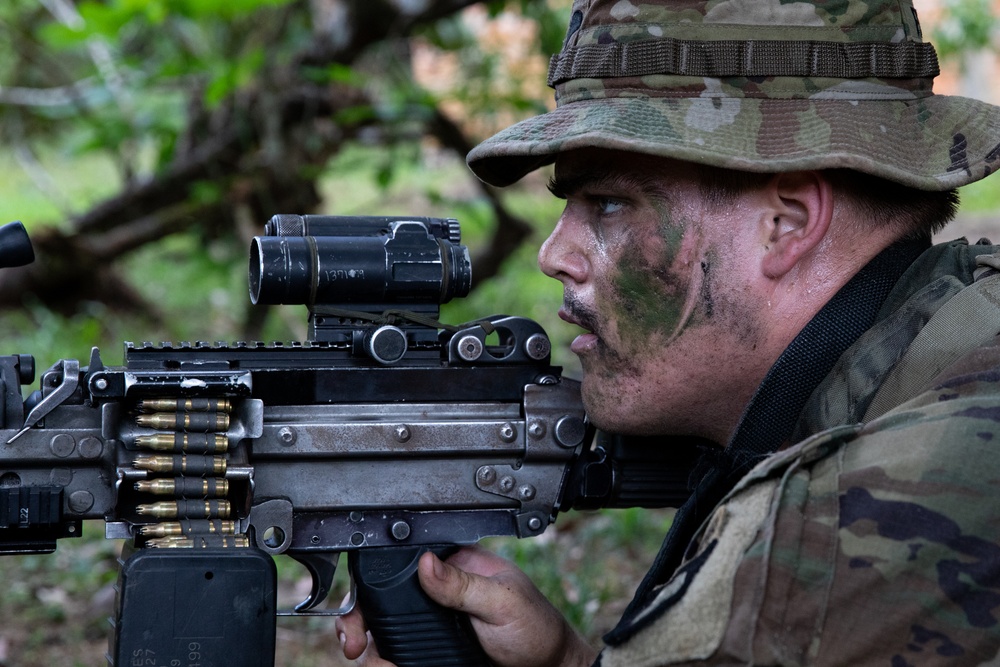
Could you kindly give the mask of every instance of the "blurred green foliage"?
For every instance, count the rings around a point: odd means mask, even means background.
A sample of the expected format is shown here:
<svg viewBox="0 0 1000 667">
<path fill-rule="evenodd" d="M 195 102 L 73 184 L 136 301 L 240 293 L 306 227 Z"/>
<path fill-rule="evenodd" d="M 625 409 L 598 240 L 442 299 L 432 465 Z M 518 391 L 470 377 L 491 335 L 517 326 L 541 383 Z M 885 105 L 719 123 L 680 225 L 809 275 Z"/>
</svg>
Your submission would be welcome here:
<svg viewBox="0 0 1000 667">
<path fill-rule="evenodd" d="M 988 48 L 996 48 L 997 31 L 1000 26 L 994 3 L 990 0 L 944 0 L 943 5 L 943 17 L 935 26 L 930 37 L 942 59 L 963 58 L 965 54 Z"/>
<path fill-rule="evenodd" d="M 51 108 L 54 123 L 38 124 L 45 110 L 34 109 L 33 123 L 25 123 L 28 133 L 43 131 L 57 136 L 80 153 L 105 152 L 128 162 L 128 169 L 159 169 L 168 163 L 184 130 L 191 90 L 199 91 L 206 106 L 213 107 L 255 81 L 264 63 L 290 58 L 297 42 L 308 34 L 307 13 L 285 11 L 293 0 L 117 0 L 110 2 L 55 3 L 54 19 L 28 3 L 18 3 L 0 17 L 12 35 L 5 45 L 0 39 L 0 51 L 30 48 L 39 55 L 34 58 L 7 54 L 10 61 L 18 62 L 18 79 L 40 87 L 77 84 L 75 106 Z M 286 34 L 285 39 L 275 39 L 278 31 Z M 22 30 L 35 26 L 30 36 Z M 138 164 L 140 154 L 148 164 Z"/>
</svg>

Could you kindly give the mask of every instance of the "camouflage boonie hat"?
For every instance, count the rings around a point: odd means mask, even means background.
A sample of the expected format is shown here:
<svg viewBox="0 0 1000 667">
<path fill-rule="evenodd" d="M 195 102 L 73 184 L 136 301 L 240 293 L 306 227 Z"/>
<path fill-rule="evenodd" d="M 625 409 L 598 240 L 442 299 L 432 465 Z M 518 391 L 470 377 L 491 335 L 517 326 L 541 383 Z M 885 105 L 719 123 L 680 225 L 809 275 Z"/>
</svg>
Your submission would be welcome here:
<svg viewBox="0 0 1000 667">
<path fill-rule="evenodd" d="M 805 3 L 782 0 L 575 0 L 564 48 L 550 62 L 549 84 L 556 89 L 557 110 L 514 125 L 477 146 L 468 156 L 469 167 L 484 181 L 499 186 L 511 184 L 538 167 L 553 162 L 557 153 L 581 147 L 616 149 L 756 172 L 778 172 L 804 169 L 851 168 L 923 190 L 946 190 L 979 180 L 1000 166 L 1000 107 L 965 98 L 932 94 L 932 81 L 939 71 L 934 46 L 923 41 L 911 0 L 814 0 Z"/>
</svg>

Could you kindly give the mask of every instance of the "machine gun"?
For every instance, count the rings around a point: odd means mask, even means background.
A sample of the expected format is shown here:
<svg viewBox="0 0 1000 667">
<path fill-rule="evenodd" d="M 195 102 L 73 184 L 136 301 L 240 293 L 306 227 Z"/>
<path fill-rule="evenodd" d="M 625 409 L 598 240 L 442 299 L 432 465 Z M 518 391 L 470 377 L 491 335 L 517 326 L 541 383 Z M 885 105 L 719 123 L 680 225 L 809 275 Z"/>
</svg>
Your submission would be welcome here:
<svg viewBox="0 0 1000 667">
<path fill-rule="evenodd" d="M 469 293 L 472 268 L 455 219 L 279 215 L 250 244 L 249 285 L 254 304 L 305 303 L 310 311 L 308 340 L 288 343 L 126 343 L 122 367 L 107 367 L 95 347 L 86 365 L 64 358 L 40 375 L 40 388 L 23 399 L 21 387 L 35 382 L 31 355 L 0 356 L 0 554 L 51 553 L 59 539 L 80 536 L 84 519 L 103 519 L 107 538 L 125 539 L 107 661 L 112 665 L 274 665 L 275 615 L 323 613 L 317 607 L 328 595 L 341 552 L 345 552 L 357 599 L 383 656 L 402 667 L 489 665 L 464 615 L 441 608 L 423 594 L 416 579 L 416 562 L 427 549 L 443 555 L 489 536 L 536 537 L 566 508 L 676 505 L 686 496 L 686 466 L 649 465 L 655 447 L 623 449 L 617 440 L 592 441 L 576 384 L 550 363 L 550 341 L 540 326 L 528 319 L 498 315 L 456 327 L 438 323 L 440 304 Z M 287 554 L 304 565 L 312 577 L 312 592 L 293 610 L 277 610 L 274 555 Z M 0 228 L 0 268 L 31 262 L 30 242 L 18 222 Z"/>
</svg>

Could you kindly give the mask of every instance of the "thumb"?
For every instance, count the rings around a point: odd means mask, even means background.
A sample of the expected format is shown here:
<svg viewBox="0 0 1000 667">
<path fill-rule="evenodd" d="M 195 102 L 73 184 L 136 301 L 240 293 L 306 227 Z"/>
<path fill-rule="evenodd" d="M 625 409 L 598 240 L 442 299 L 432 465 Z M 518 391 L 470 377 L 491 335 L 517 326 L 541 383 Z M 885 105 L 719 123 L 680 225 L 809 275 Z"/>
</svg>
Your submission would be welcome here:
<svg viewBox="0 0 1000 667">
<path fill-rule="evenodd" d="M 429 552 L 422 555 L 418 565 L 418 575 L 422 588 L 436 603 L 468 614 L 481 645 L 497 666 L 551 665 L 591 665 L 596 654 L 533 584 L 527 576 L 511 562 L 487 551 L 473 547 L 464 547 L 444 562 Z"/>
<path fill-rule="evenodd" d="M 461 569 L 441 560 L 432 551 L 422 555 L 418 565 L 418 574 L 422 588 L 435 602 L 447 607 L 460 610 L 490 623 L 489 612 L 493 606 L 490 600 L 490 580 L 481 576 Z"/>
</svg>

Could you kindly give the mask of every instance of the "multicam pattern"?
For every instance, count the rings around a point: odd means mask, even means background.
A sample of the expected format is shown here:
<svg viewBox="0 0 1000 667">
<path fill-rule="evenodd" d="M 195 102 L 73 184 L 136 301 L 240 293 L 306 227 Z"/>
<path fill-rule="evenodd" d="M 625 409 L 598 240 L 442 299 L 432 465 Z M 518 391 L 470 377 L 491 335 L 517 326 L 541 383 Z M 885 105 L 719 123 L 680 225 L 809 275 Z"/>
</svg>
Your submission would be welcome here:
<svg viewBox="0 0 1000 667">
<path fill-rule="evenodd" d="M 598 147 L 644 153 L 738 169 L 767 172 L 836 167 L 853 168 L 921 189 L 945 190 L 988 176 L 1000 165 L 1000 108 L 970 99 L 932 95 L 932 78 L 857 78 L 769 76 L 716 78 L 665 73 L 639 76 L 570 79 L 556 84 L 557 110 L 510 127 L 475 148 L 468 157 L 470 167 L 482 179 L 495 185 L 509 185 L 531 170 L 553 161 L 557 153 L 581 147 Z M 833 0 L 783 3 L 778 0 L 726 0 L 655 2 L 624 0 L 576 0 L 562 58 L 577 48 L 661 40 L 817 41 L 837 43 L 920 44 L 921 38 L 915 12 L 907 0 Z"/>
<path fill-rule="evenodd" d="M 895 407 L 865 424 L 821 423 L 823 411 L 806 409 L 813 427 L 825 429 L 796 446 L 773 456 L 742 481 L 702 529 L 688 560 L 647 613 L 662 616 L 618 649 L 606 649 L 599 663 L 602 667 L 680 664 L 883 665 L 888 667 L 1000 664 L 1000 513 L 996 499 L 1000 473 L 1000 348 L 993 339 L 983 347 L 974 343 L 918 394 L 898 400 Z M 908 275 L 921 275 L 921 281 L 906 280 L 891 299 L 902 311 L 929 312 L 942 302 L 934 285 L 972 278 L 975 253 L 995 253 L 998 247 L 955 244 L 930 250 Z M 916 332 L 904 337 L 871 339 L 848 352 L 850 362 L 841 366 L 852 405 L 841 414 L 861 414 L 880 383 L 869 377 L 875 367 L 883 377 L 892 365 L 870 363 L 874 359 L 898 358 Z M 1000 302 L 1000 274 L 987 271 L 975 287 Z M 718 615 L 726 623 L 691 627 L 677 611 L 696 608 L 702 618 Z M 744 546 L 736 564 L 711 555 L 742 539 Z M 665 595 L 683 577 L 686 593 L 678 600 Z M 827 383 L 811 402 L 822 403 L 836 384 Z M 748 522 L 756 523 L 752 539 L 746 539 Z M 730 585 L 720 590 L 717 580 L 722 575 Z M 714 581 L 715 587 L 698 586 L 700 580 Z"/>
<path fill-rule="evenodd" d="M 640 38 L 671 36 L 693 39 L 818 39 L 842 41 L 901 40 L 921 41 L 921 32 L 910 3 L 893 0 L 815 0 L 811 2 L 784 2 L 780 0 L 705 0 L 662 2 L 634 0 L 576 0 L 572 10 L 580 14 L 568 34 L 564 48 L 589 43 L 605 43 L 610 40 L 632 40 Z"/>
</svg>

